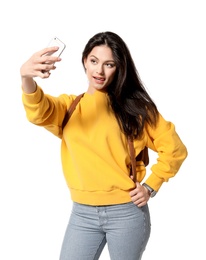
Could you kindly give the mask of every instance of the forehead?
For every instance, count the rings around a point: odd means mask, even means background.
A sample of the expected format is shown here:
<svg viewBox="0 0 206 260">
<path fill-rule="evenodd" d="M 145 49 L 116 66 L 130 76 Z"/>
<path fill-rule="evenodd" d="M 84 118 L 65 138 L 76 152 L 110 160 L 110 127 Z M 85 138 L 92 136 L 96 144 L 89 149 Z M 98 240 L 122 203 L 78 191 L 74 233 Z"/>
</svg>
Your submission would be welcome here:
<svg viewBox="0 0 206 260">
<path fill-rule="evenodd" d="M 95 46 L 90 53 L 89 56 L 93 56 L 100 60 L 114 60 L 111 48 L 106 45 L 101 45 L 99 46 Z"/>
</svg>

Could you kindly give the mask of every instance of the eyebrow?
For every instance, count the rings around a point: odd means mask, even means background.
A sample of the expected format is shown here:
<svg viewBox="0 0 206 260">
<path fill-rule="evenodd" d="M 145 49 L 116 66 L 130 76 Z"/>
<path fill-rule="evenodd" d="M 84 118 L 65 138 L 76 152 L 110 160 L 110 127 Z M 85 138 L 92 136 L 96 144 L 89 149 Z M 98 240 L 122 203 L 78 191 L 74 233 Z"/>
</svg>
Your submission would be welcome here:
<svg viewBox="0 0 206 260">
<path fill-rule="evenodd" d="M 115 63 L 115 61 L 113 60 L 107 60 L 103 62 L 111 62 Z M 90 55 L 90 57 L 94 57 L 95 59 L 100 60 L 94 55 Z"/>
</svg>

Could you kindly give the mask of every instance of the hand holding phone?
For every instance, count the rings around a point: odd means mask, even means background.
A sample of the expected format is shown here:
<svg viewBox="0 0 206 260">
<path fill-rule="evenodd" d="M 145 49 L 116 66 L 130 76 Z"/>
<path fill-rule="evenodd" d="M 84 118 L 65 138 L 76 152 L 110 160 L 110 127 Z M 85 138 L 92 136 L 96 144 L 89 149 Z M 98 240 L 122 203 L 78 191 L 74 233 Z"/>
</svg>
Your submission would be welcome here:
<svg viewBox="0 0 206 260">
<path fill-rule="evenodd" d="M 56 51 L 48 52 L 45 54 L 43 55 L 48 56 L 54 56 L 59 57 L 62 53 L 66 46 L 59 38 L 55 37 L 53 37 L 49 43 L 50 44 L 46 47 L 53 47 L 57 46 L 60 48 Z M 49 74 L 49 70 L 45 71 L 47 70 L 42 70 L 42 73 L 46 73 L 47 71 Z M 50 62 L 45 62 L 45 64 L 50 64 Z"/>
<path fill-rule="evenodd" d="M 45 55 L 55 56 L 59 57 L 62 53 L 64 50 L 66 46 L 59 38 L 55 37 L 53 37 L 49 43 L 50 44 L 46 47 L 51 47 L 58 46 L 59 48 L 58 50 L 54 52 L 50 52 Z"/>
</svg>

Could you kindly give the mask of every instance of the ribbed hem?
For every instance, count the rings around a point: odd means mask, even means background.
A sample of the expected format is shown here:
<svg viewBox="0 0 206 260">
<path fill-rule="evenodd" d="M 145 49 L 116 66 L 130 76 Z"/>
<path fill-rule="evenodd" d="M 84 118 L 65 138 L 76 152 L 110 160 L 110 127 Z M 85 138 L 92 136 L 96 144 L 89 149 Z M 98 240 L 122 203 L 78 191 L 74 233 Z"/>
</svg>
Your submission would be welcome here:
<svg viewBox="0 0 206 260">
<path fill-rule="evenodd" d="M 75 202 L 83 204 L 98 206 L 101 205 L 110 205 L 121 204 L 131 202 L 131 198 L 129 194 L 130 191 L 117 190 L 107 191 L 93 191 L 95 192 L 87 191 L 83 191 L 70 189 L 71 199 Z"/>
<path fill-rule="evenodd" d="M 31 93 L 27 93 L 23 92 L 22 95 L 23 93 L 23 100 L 24 100 L 28 103 L 32 104 L 36 104 L 36 103 L 40 102 L 40 101 L 42 97 L 42 90 L 37 84 L 37 88 L 35 92 Z"/>
<path fill-rule="evenodd" d="M 163 184 L 164 180 L 159 178 L 154 174 L 153 173 L 146 179 L 145 183 L 151 187 L 156 191 L 158 191 L 162 184 Z"/>
</svg>

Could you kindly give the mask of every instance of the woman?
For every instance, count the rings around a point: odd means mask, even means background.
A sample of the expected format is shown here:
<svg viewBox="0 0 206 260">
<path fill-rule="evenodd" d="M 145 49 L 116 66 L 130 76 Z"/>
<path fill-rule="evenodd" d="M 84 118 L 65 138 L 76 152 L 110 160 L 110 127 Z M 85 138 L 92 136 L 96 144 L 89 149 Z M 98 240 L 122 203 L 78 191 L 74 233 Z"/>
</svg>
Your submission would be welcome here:
<svg viewBox="0 0 206 260">
<path fill-rule="evenodd" d="M 22 65 L 21 70 L 23 97 L 23 102 L 28 120 L 37 125 L 43 126 L 57 136 L 62 139 L 61 148 L 61 153 L 63 172 L 70 191 L 73 202 L 73 207 L 61 250 L 60 260 L 93 260 L 98 259 L 106 243 L 112 260 L 134 260 L 141 259 L 150 235 L 150 217 L 147 201 L 157 193 L 163 183 L 176 174 L 187 156 L 187 149 L 176 132 L 174 124 L 164 119 L 144 87 L 137 72 L 133 59 L 127 46 L 119 36 L 112 32 L 103 32 L 95 35 L 88 41 L 83 52 L 82 61 L 88 80 L 88 88 L 65 127 L 62 128 L 64 117 L 76 95 L 63 94 L 58 97 L 54 97 L 44 93 L 41 87 L 34 81 L 34 77 L 46 78 L 50 77 L 50 71 L 55 69 L 54 63 L 61 61 L 58 57 L 45 55 L 46 53 L 57 51 L 57 47 L 46 48 L 32 55 L 30 59 Z M 145 180 L 145 166 L 137 167 L 137 181 L 134 183 L 130 174 L 130 160 L 128 144 L 128 137 L 133 138 L 136 157 L 145 146 L 158 153 L 158 161 L 151 168 L 151 172 Z"/>
</svg>

